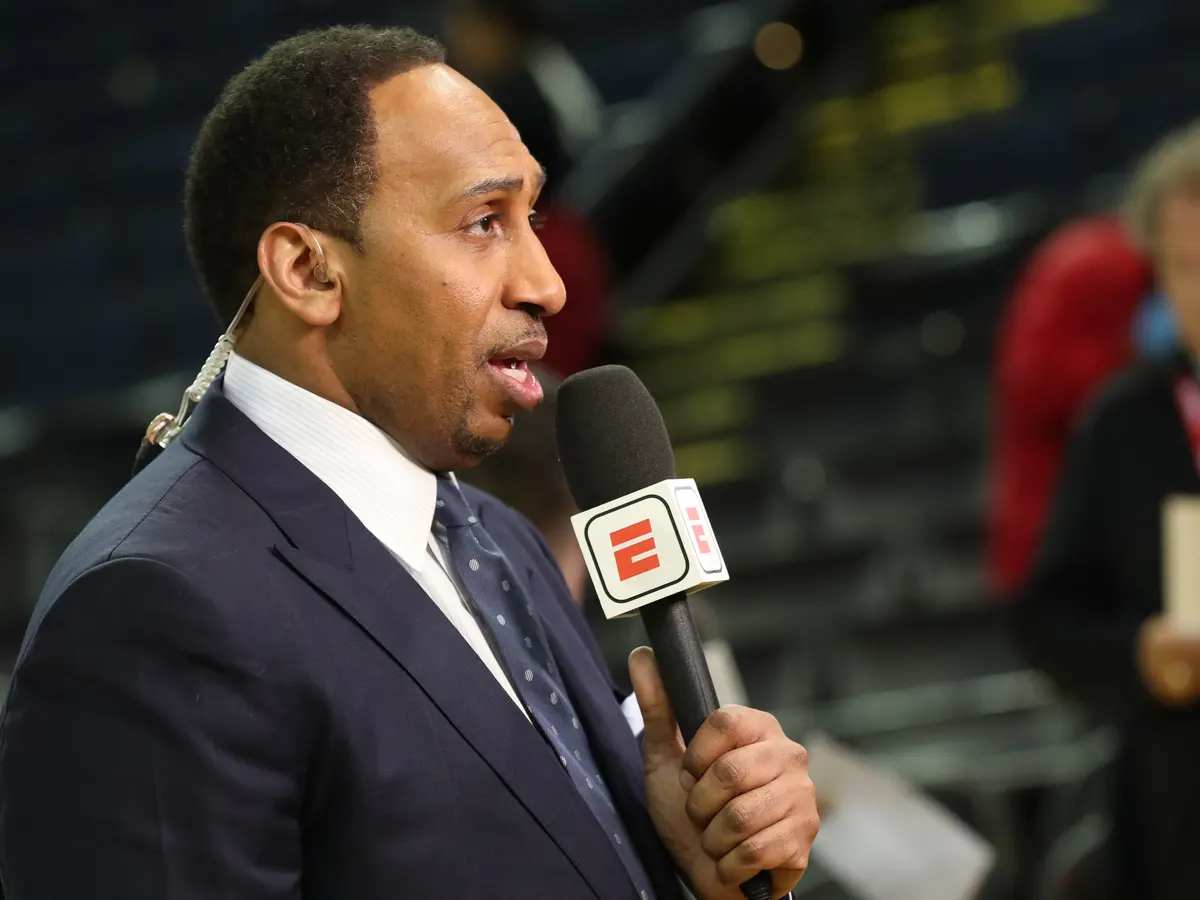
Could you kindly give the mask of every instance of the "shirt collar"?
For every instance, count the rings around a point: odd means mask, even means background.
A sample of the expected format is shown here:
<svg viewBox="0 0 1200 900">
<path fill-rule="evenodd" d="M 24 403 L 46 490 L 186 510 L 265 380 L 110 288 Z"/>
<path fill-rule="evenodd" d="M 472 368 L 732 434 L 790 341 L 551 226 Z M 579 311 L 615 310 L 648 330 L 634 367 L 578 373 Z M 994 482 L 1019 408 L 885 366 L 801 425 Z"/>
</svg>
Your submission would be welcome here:
<svg viewBox="0 0 1200 900">
<path fill-rule="evenodd" d="M 273 440 L 305 466 L 340 498 L 361 523 L 410 569 L 419 572 L 427 556 L 426 550 L 434 517 L 437 488 L 436 476 L 410 458 L 392 438 L 357 414 L 312 393 L 233 353 L 225 369 L 224 392 L 229 401 Z"/>
</svg>

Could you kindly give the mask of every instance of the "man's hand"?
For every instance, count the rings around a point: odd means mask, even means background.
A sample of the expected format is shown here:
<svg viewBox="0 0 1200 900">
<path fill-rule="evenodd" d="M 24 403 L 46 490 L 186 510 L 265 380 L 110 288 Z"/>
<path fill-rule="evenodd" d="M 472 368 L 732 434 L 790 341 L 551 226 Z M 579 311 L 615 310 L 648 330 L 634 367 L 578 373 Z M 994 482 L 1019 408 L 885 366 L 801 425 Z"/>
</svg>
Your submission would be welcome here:
<svg viewBox="0 0 1200 900">
<path fill-rule="evenodd" d="M 773 715 L 742 707 L 729 706 L 712 713 L 686 749 L 650 648 L 635 649 L 629 660 L 631 678 L 644 721 L 643 756 L 649 810 L 658 834 L 700 900 L 743 900 L 739 885 L 760 871 L 772 871 L 774 898 L 783 897 L 796 885 L 808 864 L 809 851 L 819 825 L 814 787 L 808 775 L 806 750 L 786 737 Z"/>
<path fill-rule="evenodd" d="M 1200 700 L 1200 634 L 1182 633 L 1164 616 L 1156 616 L 1143 623 L 1138 636 L 1138 662 L 1143 680 L 1152 694 L 1164 705 L 1172 707 L 1189 706 Z"/>
</svg>

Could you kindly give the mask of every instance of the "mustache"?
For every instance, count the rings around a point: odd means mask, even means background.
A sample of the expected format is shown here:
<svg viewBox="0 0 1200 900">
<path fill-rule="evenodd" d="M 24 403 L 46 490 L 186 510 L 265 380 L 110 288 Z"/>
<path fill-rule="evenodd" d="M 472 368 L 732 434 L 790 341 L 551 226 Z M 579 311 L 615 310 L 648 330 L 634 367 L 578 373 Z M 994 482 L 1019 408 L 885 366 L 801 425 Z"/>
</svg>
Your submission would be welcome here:
<svg viewBox="0 0 1200 900">
<path fill-rule="evenodd" d="M 547 340 L 548 336 L 545 326 L 541 322 L 531 323 L 527 328 L 526 328 L 502 341 L 494 344 L 487 350 L 482 358 L 482 364 L 486 365 L 491 359 L 495 358 L 504 351 L 526 341 L 535 340 Z"/>
</svg>

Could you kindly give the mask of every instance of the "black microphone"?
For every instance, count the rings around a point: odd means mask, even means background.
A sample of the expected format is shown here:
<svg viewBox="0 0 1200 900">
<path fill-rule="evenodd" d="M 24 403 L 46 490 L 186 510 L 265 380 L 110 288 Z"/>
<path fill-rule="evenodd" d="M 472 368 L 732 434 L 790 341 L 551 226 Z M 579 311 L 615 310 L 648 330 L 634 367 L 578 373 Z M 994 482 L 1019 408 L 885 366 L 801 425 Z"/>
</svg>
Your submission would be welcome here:
<svg viewBox="0 0 1200 900">
<path fill-rule="evenodd" d="M 566 379 L 559 388 L 556 427 L 559 455 L 573 497 L 580 510 L 589 510 L 676 476 L 675 461 L 668 433 L 659 409 L 645 386 L 629 368 L 610 365 L 583 371 Z M 669 698 L 685 741 L 689 744 L 702 724 L 719 704 L 686 594 L 680 593 L 639 608 Z M 749 900 L 771 900 L 772 884 L 769 872 L 760 872 L 740 887 Z"/>
</svg>

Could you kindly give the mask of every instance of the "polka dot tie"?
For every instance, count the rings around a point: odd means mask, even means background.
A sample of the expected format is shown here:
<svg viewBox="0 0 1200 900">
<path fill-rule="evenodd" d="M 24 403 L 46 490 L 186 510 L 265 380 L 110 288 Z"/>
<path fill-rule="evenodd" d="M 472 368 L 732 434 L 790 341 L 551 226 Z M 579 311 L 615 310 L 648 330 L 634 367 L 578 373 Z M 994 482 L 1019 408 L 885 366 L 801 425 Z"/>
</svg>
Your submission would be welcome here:
<svg viewBox="0 0 1200 900">
<path fill-rule="evenodd" d="M 501 552 L 470 510 L 458 486 L 444 475 L 438 481 L 435 528 L 474 609 L 532 719 L 555 752 L 574 785 L 603 828 L 631 878 L 638 900 L 653 899 L 650 881 L 625 830 L 593 758 L 583 726 L 567 694 L 539 618 Z"/>
</svg>

